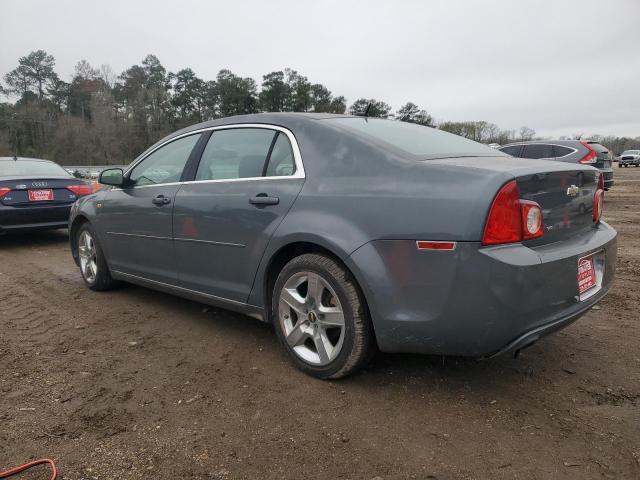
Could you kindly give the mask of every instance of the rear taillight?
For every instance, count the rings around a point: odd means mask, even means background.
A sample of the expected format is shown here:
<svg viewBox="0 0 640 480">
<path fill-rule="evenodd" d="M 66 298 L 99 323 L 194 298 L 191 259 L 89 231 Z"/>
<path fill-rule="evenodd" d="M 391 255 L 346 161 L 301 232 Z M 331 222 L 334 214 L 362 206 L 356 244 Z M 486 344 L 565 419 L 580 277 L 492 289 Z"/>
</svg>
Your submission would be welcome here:
<svg viewBox="0 0 640 480">
<path fill-rule="evenodd" d="M 602 215 L 604 198 L 604 179 L 602 174 L 600 174 L 598 180 L 598 186 L 594 195 L 593 210 L 593 221 L 597 224 L 600 220 Z"/>
<path fill-rule="evenodd" d="M 65 188 L 69 190 L 72 192 L 77 196 L 82 196 L 87 195 L 92 193 L 92 190 L 90 185 L 84 184 L 73 184 L 75 185 L 70 185 Z"/>
<path fill-rule="evenodd" d="M 5 187 L 0 187 L 0 199 L 4 197 L 5 195 L 11 191 L 11 188 Z"/>
<path fill-rule="evenodd" d="M 482 245 L 492 245 L 522 241 L 541 237 L 544 233 L 543 217 L 540 205 L 532 201 L 520 199 L 520 195 L 517 182 L 513 180 L 505 184 L 499 191 L 493 201 L 487 219 L 482 240 Z"/>
<path fill-rule="evenodd" d="M 587 148 L 588 152 L 583 158 L 579 160 L 579 163 L 584 164 L 589 164 L 596 163 L 597 159 L 597 153 L 588 143 L 584 141 L 580 143 Z"/>
</svg>

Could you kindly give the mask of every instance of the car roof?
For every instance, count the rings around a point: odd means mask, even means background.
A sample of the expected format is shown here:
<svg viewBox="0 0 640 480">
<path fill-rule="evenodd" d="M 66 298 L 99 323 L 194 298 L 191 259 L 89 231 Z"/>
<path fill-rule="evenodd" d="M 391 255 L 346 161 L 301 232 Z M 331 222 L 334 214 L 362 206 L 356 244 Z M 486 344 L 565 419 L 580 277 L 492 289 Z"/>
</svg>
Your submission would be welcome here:
<svg viewBox="0 0 640 480">
<path fill-rule="evenodd" d="M 335 118 L 363 118 L 355 115 L 308 112 L 266 112 L 262 113 L 246 114 L 225 117 L 211 120 L 188 126 L 180 130 L 171 133 L 157 141 L 141 154 L 138 158 L 144 155 L 158 145 L 164 143 L 173 138 L 187 133 L 212 127 L 241 124 L 265 124 L 283 127 L 293 131 L 297 127 L 302 123 L 310 124 L 320 120 Z"/>
<path fill-rule="evenodd" d="M 226 125 L 253 123 L 262 124 L 260 123 L 269 124 L 290 128 L 295 124 L 299 124 L 302 122 L 310 122 L 333 118 L 347 118 L 352 117 L 361 118 L 353 115 L 341 114 L 319 113 L 312 112 L 308 113 L 304 112 L 266 112 L 264 113 L 246 114 L 220 118 L 207 121 L 192 125 L 171 134 L 166 138 L 196 130 L 212 127 Z"/>
</svg>

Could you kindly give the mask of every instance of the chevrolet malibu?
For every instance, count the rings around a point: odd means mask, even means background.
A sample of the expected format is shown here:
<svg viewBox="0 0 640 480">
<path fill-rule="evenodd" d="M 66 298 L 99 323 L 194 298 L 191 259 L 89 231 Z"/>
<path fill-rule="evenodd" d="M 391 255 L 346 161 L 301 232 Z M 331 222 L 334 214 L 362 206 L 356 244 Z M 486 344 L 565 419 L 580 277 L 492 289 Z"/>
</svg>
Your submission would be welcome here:
<svg viewBox="0 0 640 480">
<path fill-rule="evenodd" d="M 612 283 L 616 259 L 616 231 L 601 219 L 604 194 L 603 175 L 592 166 L 514 158 L 482 145 L 436 129 L 397 121 L 338 115 L 281 113 L 248 115 L 216 120 L 177 131 L 152 146 L 126 168 L 103 170 L 99 181 L 107 187 L 74 203 L 70 219 L 71 252 L 89 289 L 106 290 L 122 280 L 244 313 L 273 324 L 278 337 L 294 365 L 319 378 L 340 378 L 361 368 L 375 351 L 487 357 L 521 349 L 578 319 L 607 293 Z"/>
</svg>

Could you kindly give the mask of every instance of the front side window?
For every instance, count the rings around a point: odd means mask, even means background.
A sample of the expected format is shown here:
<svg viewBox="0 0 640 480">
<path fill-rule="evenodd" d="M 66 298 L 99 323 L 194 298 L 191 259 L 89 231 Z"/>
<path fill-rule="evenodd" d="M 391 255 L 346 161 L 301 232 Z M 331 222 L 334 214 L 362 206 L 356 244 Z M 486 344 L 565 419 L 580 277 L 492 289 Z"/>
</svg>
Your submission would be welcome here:
<svg viewBox="0 0 640 480">
<path fill-rule="evenodd" d="M 548 144 L 528 144 L 524 146 L 523 152 L 521 156 L 525 158 L 534 159 L 538 159 L 553 158 L 553 146 Z"/>
<path fill-rule="evenodd" d="M 173 141 L 163 146 L 156 150 L 134 167 L 129 176 L 130 183 L 134 186 L 138 186 L 179 182 L 186 164 L 193 149 L 201 136 L 201 134 L 194 134 Z"/>
<path fill-rule="evenodd" d="M 279 133 L 272 130 L 260 128 L 235 128 L 214 131 L 202 155 L 197 171 L 195 180 L 217 180 L 261 177 L 270 148 L 275 135 Z"/>
</svg>

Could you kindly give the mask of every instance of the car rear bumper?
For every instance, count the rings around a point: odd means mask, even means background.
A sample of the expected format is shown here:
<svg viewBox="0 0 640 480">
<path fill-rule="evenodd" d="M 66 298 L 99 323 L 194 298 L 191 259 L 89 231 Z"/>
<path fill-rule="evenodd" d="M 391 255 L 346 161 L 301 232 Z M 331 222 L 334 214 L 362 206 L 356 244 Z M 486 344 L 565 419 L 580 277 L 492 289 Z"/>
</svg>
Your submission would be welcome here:
<svg viewBox="0 0 640 480">
<path fill-rule="evenodd" d="M 603 222 L 591 231 L 562 242 L 530 248 L 521 243 L 483 248 L 478 242 L 458 242 L 454 251 L 418 251 L 413 240 L 385 240 L 370 242 L 354 252 L 347 261 L 363 289 L 369 306 L 379 347 L 382 351 L 424 353 L 484 357 L 523 347 L 577 319 L 606 294 L 612 283 L 615 270 L 617 243 L 615 230 Z M 592 254 L 603 263 L 598 286 L 580 298 L 577 283 L 577 265 L 580 258 Z"/>
<path fill-rule="evenodd" d="M 0 205 L 0 233 L 22 230 L 50 229 L 65 228 L 67 227 L 70 209 L 72 204 L 65 204 L 61 205 L 50 205 L 19 207 L 12 207 Z"/>
<path fill-rule="evenodd" d="M 614 182 L 613 176 L 614 176 L 612 168 L 604 168 L 599 170 L 603 173 L 604 181 L 604 185 L 606 189 L 608 189 L 613 186 Z"/>
</svg>

